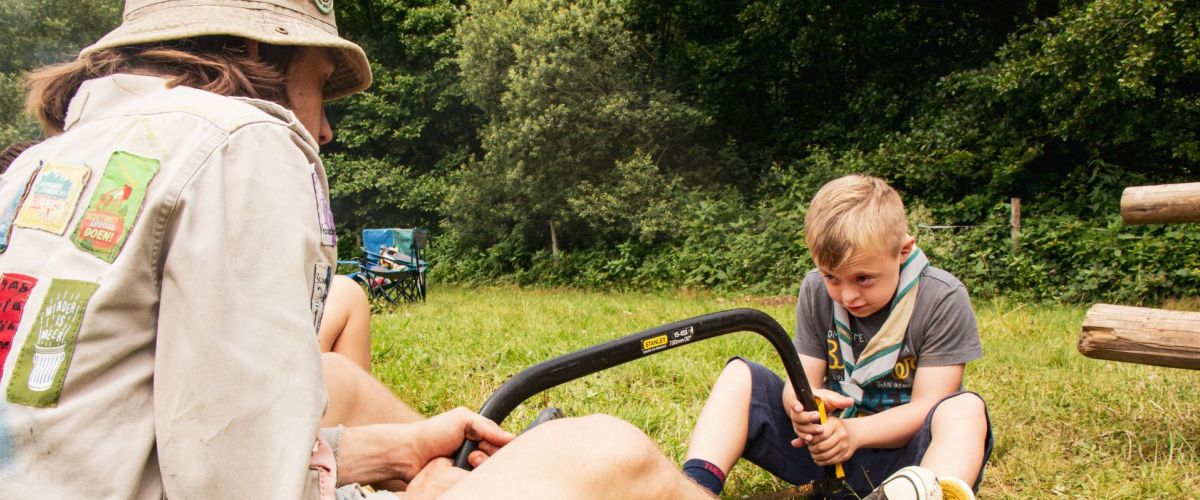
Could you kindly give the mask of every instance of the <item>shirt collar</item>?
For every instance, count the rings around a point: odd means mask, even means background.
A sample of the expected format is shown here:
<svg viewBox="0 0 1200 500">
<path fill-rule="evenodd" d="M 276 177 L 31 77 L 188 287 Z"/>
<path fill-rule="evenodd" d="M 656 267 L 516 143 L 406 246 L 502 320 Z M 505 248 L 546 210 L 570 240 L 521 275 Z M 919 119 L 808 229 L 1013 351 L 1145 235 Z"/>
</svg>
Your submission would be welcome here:
<svg viewBox="0 0 1200 500">
<path fill-rule="evenodd" d="M 165 90 L 167 81 L 161 77 L 125 74 L 117 74 L 83 82 L 69 104 L 63 130 L 70 130 L 76 123 L 110 115 L 137 98 Z"/>
</svg>

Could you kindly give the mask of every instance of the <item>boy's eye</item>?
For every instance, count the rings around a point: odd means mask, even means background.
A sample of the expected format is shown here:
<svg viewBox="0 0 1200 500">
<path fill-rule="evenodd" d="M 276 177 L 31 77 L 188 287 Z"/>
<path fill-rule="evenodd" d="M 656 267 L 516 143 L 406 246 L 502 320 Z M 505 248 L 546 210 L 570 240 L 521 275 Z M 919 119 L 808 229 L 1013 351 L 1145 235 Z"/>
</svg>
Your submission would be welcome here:
<svg viewBox="0 0 1200 500">
<path fill-rule="evenodd" d="M 856 282 L 860 285 L 867 285 L 872 284 L 875 278 L 872 276 L 856 276 Z"/>
</svg>

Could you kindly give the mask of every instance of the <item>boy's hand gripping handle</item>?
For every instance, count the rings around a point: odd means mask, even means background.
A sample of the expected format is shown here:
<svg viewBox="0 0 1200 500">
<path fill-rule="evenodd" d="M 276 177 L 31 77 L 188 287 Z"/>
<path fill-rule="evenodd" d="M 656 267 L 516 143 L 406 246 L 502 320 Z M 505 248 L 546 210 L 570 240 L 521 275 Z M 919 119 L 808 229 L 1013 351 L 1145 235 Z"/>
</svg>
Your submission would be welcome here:
<svg viewBox="0 0 1200 500">
<path fill-rule="evenodd" d="M 824 400 L 816 397 L 816 404 L 818 409 L 820 421 L 821 424 L 825 424 L 828 419 Z M 843 467 L 841 463 L 839 463 L 834 466 L 835 470 L 835 477 L 842 480 L 845 476 Z"/>
</svg>

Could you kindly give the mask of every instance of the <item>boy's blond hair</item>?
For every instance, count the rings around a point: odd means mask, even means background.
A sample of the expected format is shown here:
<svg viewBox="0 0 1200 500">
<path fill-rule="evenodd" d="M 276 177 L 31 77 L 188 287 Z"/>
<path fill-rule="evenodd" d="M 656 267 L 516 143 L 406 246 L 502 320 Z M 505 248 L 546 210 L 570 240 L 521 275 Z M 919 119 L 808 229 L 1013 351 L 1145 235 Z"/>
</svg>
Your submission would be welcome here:
<svg viewBox="0 0 1200 500">
<path fill-rule="evenodd" d="M 810 203 L 805 219 L 805 239 L 812 257 L 818 267 L 829 270 L 836 270 L 853 263 L 859 258 L 878 252 L 899 252 L 908 230 L 904 205 L 898 193 L 884 181 L 876 177 L 854 174 L 835 179 L 822 186 Z"/>
</svg>

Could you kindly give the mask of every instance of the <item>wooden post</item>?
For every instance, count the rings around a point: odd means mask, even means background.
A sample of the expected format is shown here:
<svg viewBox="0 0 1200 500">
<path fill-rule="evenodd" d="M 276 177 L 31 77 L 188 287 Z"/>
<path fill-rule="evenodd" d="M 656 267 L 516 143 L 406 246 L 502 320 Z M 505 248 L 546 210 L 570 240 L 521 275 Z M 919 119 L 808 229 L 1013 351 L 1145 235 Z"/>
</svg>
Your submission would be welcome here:
<svg viewBox="0 0 1200 500">
<path fill-rule="evenodd" d="M 1011 224 L 1011 236 L 1013 252 L 1017 253 L 1020 249 L 1021 209 L 1021 198 L 1011 198 L 1011 216 L 1010 220 Z"/>
<path fill-rule="evenodd" d="M 1200 222 L 1200 182 L 1192 183 L 1144 186 L 1126 188 L 1123 192 L 1121 202 L 1121 214 L 1125 224 L 1176 223 L 1181 222 Z"/>
<path fill-rule="evenodd" d="M 1086 314 L 1078 344 L 1078 350 L 1085 356 L 1093 358 L 1177 368 L 1200 369 L 1200 312 L 1171 311 L 1127 306 L 1096 304 L 1090 308 Z"/>
<path fill-rule="evenodd" d="M 556 261 L 559 257 L 559 250 L 557 238 L 555 225 L 553 221 L 549 222 L 550 228 L 551 244 L 552 256 Z"/>
</svg>

